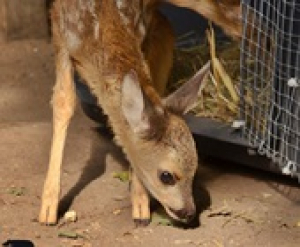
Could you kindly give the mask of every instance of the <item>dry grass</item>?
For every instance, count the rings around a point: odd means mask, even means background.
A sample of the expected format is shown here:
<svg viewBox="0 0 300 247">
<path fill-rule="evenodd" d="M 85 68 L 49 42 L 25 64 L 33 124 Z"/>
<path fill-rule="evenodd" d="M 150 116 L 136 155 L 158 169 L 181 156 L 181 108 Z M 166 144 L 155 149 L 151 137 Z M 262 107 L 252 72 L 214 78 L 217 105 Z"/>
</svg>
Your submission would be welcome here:
<svg viewBox="0 0 300 247">
<path fill-rule="evenodd" d="M 240 50 L 238 42 L 229 42 L 221 44 L 217 44 L 215 38 L 214 30 L 211 27 L 207 32 L 207 41 L 201 45 L 188 49 L 177 49 L 175 52 L 174 66 L 170 84 L 168 89 L 171 91 L 183 83 L 200 69 L 208 60 L 212 60 L 212 71 L 200 95 L 198 104 L 193 110 L 196 116 L 213 118 L 225 122 L 231 122 L 237 118 L 239 101 L 239 80 L 240 58 Z"/>
<path fill-rule="evenodd" d="M 211 73 L 200 93 L 198 103 L 193 110 L 196 116 L 203 117 L 207 117 L 227 123 L 231 123 L 240 118 L 240 114 L 241 108 L 247 125 L 250 124 L 259 132 L 264 133 L 266 129 L 266 115 L 269 111 L 270 107 L 272 84 L 272 75 L 274 72 L 274 38 L 270 30 L 262 33 L 256 26 L 249 25 L 247 28 L 247 36 L 249 39 L 245 40 L 244 48 L 247 55 L 243 65 L 247 67 L 246 79 L 241 84 L 240 69 L 240 43 L 235 41 L 221 43 L 216 41 L 214 30 L 211 26 L 206 32 L 207 40 L 198 46 L 188 49 L 176 49 L 175 55 L 173 71 L 168 90 L 170 91 L 178 87 L 193 75 L 210 59 L 212 66 Z M 261 53 L 262 63 L 258 66 L 254 59 Z M 240 92 L 243 86 L 243 93 Z"/>
</svg>

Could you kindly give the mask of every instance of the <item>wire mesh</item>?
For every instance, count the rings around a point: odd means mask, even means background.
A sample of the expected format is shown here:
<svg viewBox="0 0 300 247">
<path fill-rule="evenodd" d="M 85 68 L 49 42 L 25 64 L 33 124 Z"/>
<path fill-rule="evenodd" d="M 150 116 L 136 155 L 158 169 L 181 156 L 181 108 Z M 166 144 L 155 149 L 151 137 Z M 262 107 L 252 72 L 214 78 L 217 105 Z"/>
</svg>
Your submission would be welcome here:
<svg viewBox="0 0 300 247">
<path fill-rule="evenodd" d="M 252 146 L 257 147 L 259 153 L 268 157 L 281 169 L 282 173 L 298 177 L 300 182 L 300 86 L 300 2 L 296 0 L 242 0 L 243 24 L 243 32 L 241 50 L 241 117 L 245 122 L 244 134 Z"/>
</svg>

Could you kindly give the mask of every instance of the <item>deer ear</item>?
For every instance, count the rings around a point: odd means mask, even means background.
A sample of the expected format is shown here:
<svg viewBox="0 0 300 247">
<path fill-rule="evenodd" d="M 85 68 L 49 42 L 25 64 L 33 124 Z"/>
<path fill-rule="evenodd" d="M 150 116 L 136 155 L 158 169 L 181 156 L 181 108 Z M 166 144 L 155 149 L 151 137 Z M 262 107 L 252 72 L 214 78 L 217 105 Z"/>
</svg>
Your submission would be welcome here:
<svg viewBox="0 0 300 247">
<path fill-rule="evenodd" d="M 124 76 L 122 84 L 122 89 L 121 96 L 122 94 L 121 105 L 122 113 L 132 129 L 134 133 L 142 133 L 150 129 L 150 122 L 145 113 L 145 102 L 143 93 L 141 89 L 137 74 L 134 70 L 132 70 Z"/>
<path fill-rule="evenodd" d="M 174 92 L 163 100 L 165 107 L 176 113 L 180 114 L 184 114 L 190 110 L 195 105 L 200 89 L 201 84 L 206 78 L 209 72 L 210 66 L 210 62 L 207 62 L 193 77 Z"/>
</svg>

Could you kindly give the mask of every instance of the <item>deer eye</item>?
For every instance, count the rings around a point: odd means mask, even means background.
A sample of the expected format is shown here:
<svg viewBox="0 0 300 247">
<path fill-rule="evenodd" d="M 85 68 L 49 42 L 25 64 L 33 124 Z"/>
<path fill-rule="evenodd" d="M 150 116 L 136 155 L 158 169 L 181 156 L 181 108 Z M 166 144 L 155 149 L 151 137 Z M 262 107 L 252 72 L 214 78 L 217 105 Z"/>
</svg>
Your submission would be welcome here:
<svg viewBox="0 0 300 247">
<path fill-rule="evenodd" d="M 162 183 L 166 185 L 175 185 L 176 181 L 176 179 L 173 174 L 170 174 L 172 173 L 165 171 L 163 171 L 159 173 L 159 178 Z"/>
</svg>

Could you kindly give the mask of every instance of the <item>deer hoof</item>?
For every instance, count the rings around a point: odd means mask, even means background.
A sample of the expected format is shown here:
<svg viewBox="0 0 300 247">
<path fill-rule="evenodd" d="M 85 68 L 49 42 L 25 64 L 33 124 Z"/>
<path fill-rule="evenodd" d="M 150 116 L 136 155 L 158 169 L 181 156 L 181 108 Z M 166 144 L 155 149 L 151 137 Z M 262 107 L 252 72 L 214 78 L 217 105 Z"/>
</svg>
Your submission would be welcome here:
<svg viewBox="0 0 300 247">
<path fill-rule="evenodd" d="M 50 204 L 45 205 L 43 204 L 41 209 L 39 217 L 39 221 L 41 224 L 50 225 L 55 225 L 57 222 L 57 205 L 48 205 Z"/>
<path fill-rule="evenodd" d="M 134 219 L 135 226 L 138 227 L 145 227 L 149 225 L 151 221 L 150 219 Z"/>
</svg>

